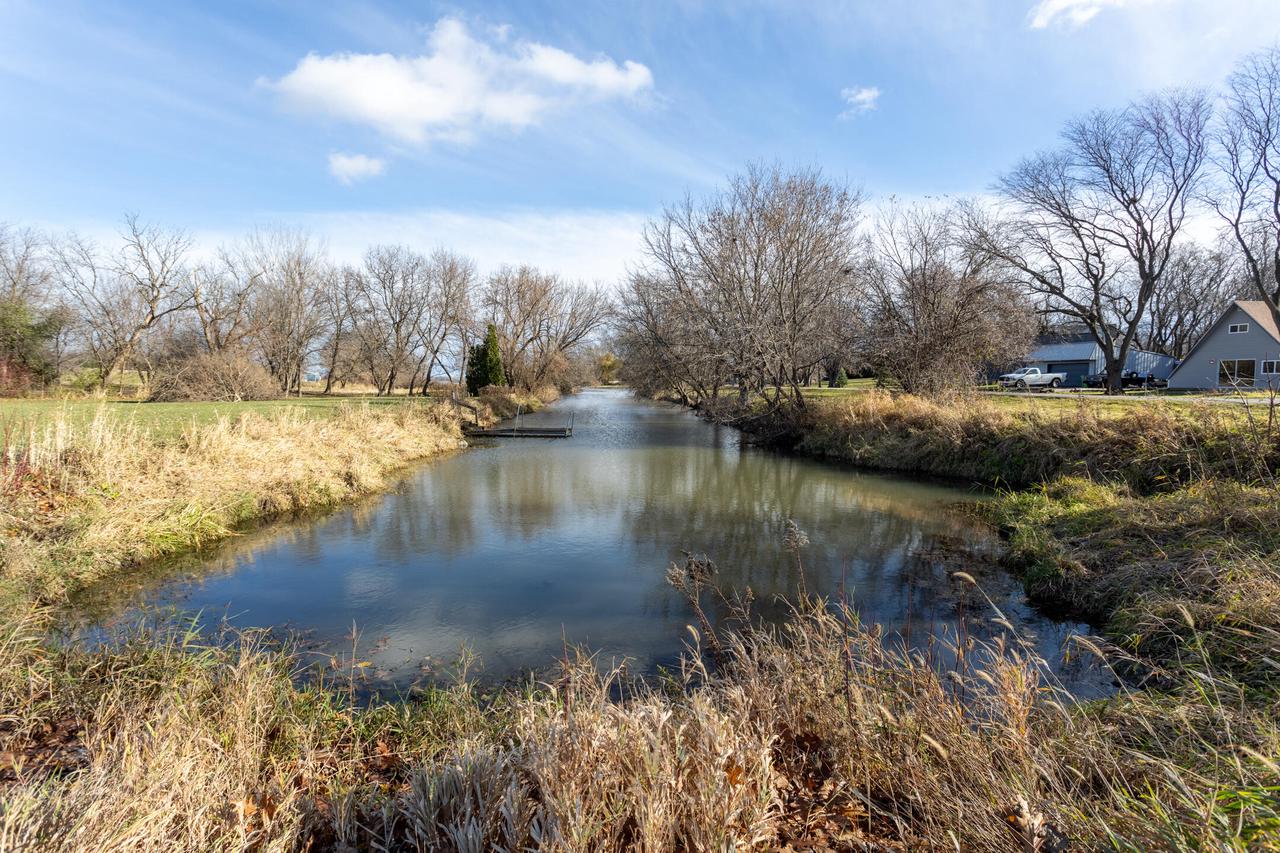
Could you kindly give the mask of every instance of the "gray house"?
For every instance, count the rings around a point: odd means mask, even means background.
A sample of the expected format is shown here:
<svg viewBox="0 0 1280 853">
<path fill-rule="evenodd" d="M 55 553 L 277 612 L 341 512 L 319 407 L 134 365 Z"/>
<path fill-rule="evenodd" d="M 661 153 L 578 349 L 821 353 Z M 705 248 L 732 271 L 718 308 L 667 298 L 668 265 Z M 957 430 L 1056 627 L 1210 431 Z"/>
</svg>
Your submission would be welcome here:
<svg viewBox="0 0 1280 853">
<path fill-rule="evenodd" d="M 1213 389 L 1234 387 L 1280 388 L 1280 332 L 1265 302 L 1238 300 L 1231 305 L 1203 337 L 1193 347 L 1169 379 L 1169 387 L 1180 389 Z"/>
<path fill-rule="evenodd" d="M 1026 360 L 1025 366 L 1036 367 L 1046 373 L 1061 373 L 1066 374 L 1065 387 L 1081 387 L 1086 377 L 1105 371 L 1106 363 L 1103 350 L 1088 332 L 1076 329 L 1041 338 Z M 1123 369 L 1162 379 L 1168 379 L 1178 363 L 1174 358 L 1162 354 L 1131 348 Z"/>
</svg>

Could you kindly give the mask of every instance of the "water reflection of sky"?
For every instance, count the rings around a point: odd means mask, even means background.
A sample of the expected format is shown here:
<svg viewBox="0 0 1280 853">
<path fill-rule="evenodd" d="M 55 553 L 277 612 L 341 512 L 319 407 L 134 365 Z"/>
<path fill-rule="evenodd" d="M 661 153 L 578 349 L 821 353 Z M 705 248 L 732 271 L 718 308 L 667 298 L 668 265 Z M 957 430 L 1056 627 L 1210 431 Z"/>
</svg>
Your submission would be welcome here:
<svg viewBox="0 0 1280 853">
<path fill-rule="evenodd" d="M 953 505 L 975 496 L 960 489 L 873 475 L 742 446 L 737 432 L 709 425 L 679 408 L 634 400 L 620 390 L 588 390 L 532 418 L 555 424 L 575 415 L 575 435 L 568 440 L 510 439 L 423 467 L 392 493 L 321 519 L 269 526 L 179 566 L 180 580 L 151 583 L 123 597 L 223 615 L 239 626 L 281 626 L 303 631 L 319 651 L 350 649 L 348 634 L 355 623 L 366 654 L 385 677 L 404 685 L 457 656 L 464 643 L 480 655 L 485 676 L 503 678 L 550 665 L 568 643 L 586 645 L 607 659 L 629 657 L 641 671 L 674 662 L 688 636 L 689 608 L 665 582 L 665 568 L 685 551 L 704 553 L 717 563 L 721 590 L 752 590 L 759 615 L 778 619 L 785 610 L 776 598 L 796 590 L 796 565 L 782 547 L 785 521 L 793 517 L 812 542 L 802 555 L 808 590 L 838 596 L 843 584 L 865 623 L 876 623 L 918 648 L 930 648 L 929 637 L 962 631 L 980 639 L 999 633 L 989 606 L 963 605 L 964 586 L 949 578 L 957 548 L 981 554 L 993 546 L 989 534 L 970 523 Z M 980 557 L 962 564 L 1046 658 L 1059 661 L 1061 645 L 1078 626 L 1048 620 L 1026 605 L 1017 582 Z M 1084 694 L 1099 692 L 1105 682 L 1097 674 L 1063 668 L 1064 681 Z"/>
</svg>

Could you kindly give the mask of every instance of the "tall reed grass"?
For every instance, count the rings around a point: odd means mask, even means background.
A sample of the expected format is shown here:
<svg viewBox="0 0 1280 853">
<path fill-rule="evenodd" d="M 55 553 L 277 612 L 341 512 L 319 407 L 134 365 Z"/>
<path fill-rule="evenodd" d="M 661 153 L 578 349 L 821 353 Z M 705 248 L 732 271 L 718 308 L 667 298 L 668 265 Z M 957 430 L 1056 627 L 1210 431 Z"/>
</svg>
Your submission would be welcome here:
<svg viewBox="0 0 1280 853">
<path fill-rule="evenodd" d="M 942 669 L 921 655 L 902 651 L 838 603 L 804 599 L 783 627 L 714 628 L 722 654 L 713 668 L 695 646 L 668 682 L 647 685 L 571 652 L 549 679 L 484 697 L 467 682 L 392 705 L 354 706 L 340 684 L 297 684 L 299 659 L 251 635 L 234 644 L 208 645 L 181 631 L 133 634 L 108 650 L 51 647 L 32 623 L 12 619 L 0 635 L 0 747 L 8 766 L 0 774 L 0 850 L 508 850 L 945 849 L 1013 851 L 1083 849 L 1275 849 L 1280 818 L 1275 751 L 1280 735 L 1275 712 L 1239 701 L 1239 684 L 1207 668 L 1198 694 L 1127 692 L 1109 703 L 1079 706 L 1060 693 L 1046 667 L 1013 633 L 991 645 L 958 643 L 955 665 Z M 67 731 L 72 747 L 60 748 L 57 733 Z"/>
</svg>

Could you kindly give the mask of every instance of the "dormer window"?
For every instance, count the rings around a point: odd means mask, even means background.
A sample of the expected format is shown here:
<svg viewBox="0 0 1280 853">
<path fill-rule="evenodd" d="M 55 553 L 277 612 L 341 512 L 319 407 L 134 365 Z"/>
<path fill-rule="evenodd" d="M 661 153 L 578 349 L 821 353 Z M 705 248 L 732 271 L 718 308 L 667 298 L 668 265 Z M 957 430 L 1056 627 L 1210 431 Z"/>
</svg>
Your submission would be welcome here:
<svg viewBox="0 0 1280 853">
<path fill-rule="evenodd" d="M 1250 324 L 1246 323 L 1229 324 L 1229 334 L 1241 334 L 1248 333 Z"/>
</svg>

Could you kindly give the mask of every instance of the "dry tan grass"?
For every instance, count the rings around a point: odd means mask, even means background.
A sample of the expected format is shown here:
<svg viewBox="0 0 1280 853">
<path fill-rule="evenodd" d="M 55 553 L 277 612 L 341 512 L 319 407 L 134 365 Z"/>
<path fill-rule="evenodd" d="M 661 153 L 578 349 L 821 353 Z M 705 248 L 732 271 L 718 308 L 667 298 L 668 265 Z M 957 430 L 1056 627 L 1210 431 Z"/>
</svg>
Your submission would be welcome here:
<svg viewBox="0 0 1280 853">
<path fill-rule="evenodd" d="M 1084 401 L 1067 406 L 1018 410 L 975 395 L 939 400 L 881 392 L 866 392 L 839 399 L 816 401 L 799 427 L 799 449 L 811 454 L 844 460 L 870 467 L 966 479 L 1018 488 L 1043 482 L 1060 475 L 1080 474 L 1127 483 L 1144 491 L 1205 476 L 1224 474 L 1258 480 L 1280 467 L 1280 450 L 1274 434 L 1255 436 L 1243 412 L 1234 407 L 1203 405 L 1170 405 L 1153 402 L 1121 409 Z M 1270 448 L 1260 455 L 1257 446 Z"/>
<path fill-rule="evenodd" d="M 204 647 L 179 634 L 162 643 L 146 635 L 106 652 L 56 651 L 11 626 L 0 639 L 0 695 L 6 715 L 0 738 L 11 768 L 0 774 L 0 848 L 38 851 L 220 849 L 592 850 L 865 849 L 1063 850 L 1082 849 L 1276 849 L 1280 812 L 1274 751 L 1280 743 L 1274 710 L 1253 710 L 1234 701 L 1228 680 L 1212 677 L 1219 699 L 1198 702 L 1135 693 L 1094 709 L 1064 702 L 1039 662 L 1012 637 L 997 646 L 967 646 L 960 665 L 944 670 L 888 646 L 844 609 L 810 603 L 783 629 L 720 633 L 721 665 L 712 670 L 692 651 L 679 678 L 658 687 L 636 684 L 581 657 L 566 661 L 557 679 L 483 700 L 466 684 L 398 706 L 347 706 L 340 690 L 295 687 L 295 660 L 250 638 L 230 647 Z M 74 748 L 53 756 L 37 747 L 61 726 L 75 730 Z"/>
<path fill-rule="evenodd" d="M 312 418 L 286 409 L 266 416 L 251 414 L 188 426 L 175 438 L 157 438 L 135 424 L 100 411 L 87 425 L 60 416 L 36 424 L 22 437 L 11 436 L 0 477 L 0 515 L 6 534 L 0 554 L 0 575 L 7 590 L 44 601 L 60 600 L 75 589 L 135 563 L 223 538 L 245 521 L 331 505 L 380 490 L 404 465 L 459 447 L 461 434 L 451 412 L 431 404 L 409 403 L 390 407 L 348 406 L 328 418 Z"/>
<path fill-rule="evenodd" d="M 1242 651 L 1259 667 L 1275 666 L 1270 622 L 1218 624 L 1219 604 L 1200 595 L 1212 586 L 1247 620 L 1269 605 L 1248 571 L 1260 551 L 1183 591 L 1182 607 L 1150 612 L 1161 637 L 1156 659 L 1141 644 L 1124 652 L 1131 665 L 1176 670 L 1159 690 L 1123 691 L 1114 701 L 1079 705 L 1058 693 L 1045 665 L 1012 634 L 993 647 L 959 642 L 952 667 L 898 649 L 839 605 L 806 601 L 786 626 L 729 631 L 706 622 L 699 635 L 714 656 L 691 650 L 681 673 L 664 683 L 638 684 L 577 657 L 550 682 L 483 696 L 466 683 L 395 704 L 355 707 L 341 685 L 302 686 L 298 659 L 252 638 L 210 647 L 184 633 L 139 636 L 102 650 L 57 646 L 44 635 L 42 614 L 13 609 L 0 628 L 0 850 L 336 849 L 553 850 L 904 849 L 1043 851 L 1066 849 L 1280 849 L 1280 699 L 1254 670 L 1220 666 L 1222 637 L 1253 631 Z M 11 514 L 33 540 L 74 556 L 89 541 L 111 556 L 124 535 L 150 531 L 225 531 L 235 512 L 317 505 L 372 488 L 409 454 L 439 451 L 419 435 L 425 418 L 453 437 L 453 423 L 428 410 L 382 416 L 354 409 L 324 437 L 293 436 L 288 423 L 227 422 L 174 445 L 141 443 L 137 452 L 107 426 L 92 425 L 62 442 L 57 425 L 8 463 Z M 1156 412 L 1133 425 L 1120 453 L 1088 444 L 1098 425 L 1088 411 L 1049 421 L 1008 421 L 980 405 L 938 406 L 900 399 L 874 401 L 831 422 L 843 452 L 877 455 L 915 447 L 940 467 L 946 458 L 1026 451 L 1011 469 L 1030 473 L 1046 465 L 1041 439 L 1017 434 L 1047 429 L 1093 466 L 1158 488 L 1154 473 L 1210 470 L 1237 446 Z M 1141 523 L 1144 503 L 1128 487 L 1081 482 L 1045 491 L 1055 543 L 1073 545 L 1077 534 L 1120 563 L 1135 551 L 1107 533 L 1117 517 L 1153 535 L 1152 551 L 1171 551 L 1180 525 L 1219 526 L 1218 552 L 1203 539 L 1192 549 L 1215 561 L 1237 553 L 1240 529 L 1270 532 L 1275 511 L 1252 503 L 1241 520 L 1229 496 L 1207 504 L 1170 488 L 1152 525 Z M 253 466 L 254 497 L 236 505 L 227 492 L 245 481 L 227 473 Z M 181 512 L 191 494 L 224 501 L 220 515 Z M 115 522 L 104 509 L 125 496 L 149 509 Z M 49 577 L 46 561 L 30 564 L 35 589 Z M 1187 438 L 1209 449 L 1184 467 Z M 85 518 L 83 529 L 39 524 L 50 519 Z M 271 459 L 279 459 L 288 477 L 272 476 Z M 63 591 L 79 576 L 64 568 Z M 115 473 L 125 463 L 147 474 Z"/>
<path fill-rule="evenodd" d="M 519 391 L 491 386 L 481 389 L 477 402 L 484 414 L 490 419 L 503 420 L 515 417 L 518 412 L 533 413 L 560 399 L 560 392 L 553 386 L 547 385 L 529 392 Z"/>
</svg>

